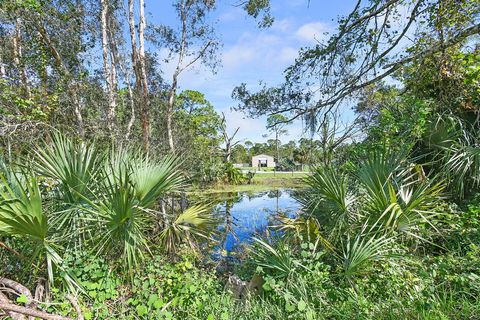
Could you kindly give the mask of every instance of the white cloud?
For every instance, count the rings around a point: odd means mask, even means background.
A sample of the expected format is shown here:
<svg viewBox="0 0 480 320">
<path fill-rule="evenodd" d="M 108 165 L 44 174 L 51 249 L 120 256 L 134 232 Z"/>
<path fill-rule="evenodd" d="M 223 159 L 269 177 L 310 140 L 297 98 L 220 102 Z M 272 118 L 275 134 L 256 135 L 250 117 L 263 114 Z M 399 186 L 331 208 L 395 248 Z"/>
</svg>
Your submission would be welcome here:
<svg viewBox="0 0 480 320">
<path fill-rule="evenodd" d="M 289 47 L 285 47 L 280 50 L 278 57 L 279 60 L 283 62 L 292 63 L 298 55 L 298 50 L 297 48 Z"/>
<path fill-rule="evenodd" d="M 231 8 L 227 11 L 221 14 L 218 18 L 219 21 L 223 23 L 227 22 L 231 22 L 236 20 L 245 16 L 245 13 L 241 8 L 237 7 L 233 7 L 235 8 Z"/>
<path fill-rule="evenodd" d="M 223 68 L 227 70 L 234 69 L 242 65 L 250 62 L 255 59 L 255 52 L 253 47 L 245 46 L 247 45 L 237 44 L 230 48 L 224 53 L 222 58 Z"/>
<path fill-rule="evenodd" d="M 293 24 L 291 20 L 292 19 L 283 19 L 281 20 L 275 21 L 271 28 L 271 29 L 275 31 L 286 32 L 290 30 L 292 28 Z"/>
<path fill-rule="evenodd" d="M 323 22 L 313 22 L 302 25 L 296 32 L 296 36 L 300 39 L 309 42 L 321 42 L 329 38 L 326 33 L 330 33 L 332 31 L 332 27 L 328 24 Z"/>
</svg>

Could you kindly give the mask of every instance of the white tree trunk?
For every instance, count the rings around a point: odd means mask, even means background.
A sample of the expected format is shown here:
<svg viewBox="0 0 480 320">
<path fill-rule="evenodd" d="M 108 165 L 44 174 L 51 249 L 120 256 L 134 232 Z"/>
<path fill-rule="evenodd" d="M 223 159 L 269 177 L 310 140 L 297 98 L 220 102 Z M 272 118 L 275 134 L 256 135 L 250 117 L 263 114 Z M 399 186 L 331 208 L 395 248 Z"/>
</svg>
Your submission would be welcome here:
<svg viewBox="0 0 480 320">
<path fill-rule="evenodd" d="M 111 134 L 113 135 L 114 125 L 115 121 L 116 105 L 115 92 L 113 75 L 112 66 L 114 61 L 108 58 L 111 57 L 109 50 L 109 46 L 108 25 L 107 21 L 108 17 L 108 0 L 101 0 L 101 18 L 102 40 L 102 48 L 103 62 L 104 74 L 106 82 L 107 95 L 108 99 L 107 122 L 107 126 Z"/>
<path fill-rule="evenodd" d="M 167 107 L 166 113 L 167 131 L 168 140 L 171 153 L 174 154 L 175 152 L 175 148 L 173 136 L 173 114 L 174 110 L 175 98 L 177 86 L 177 76 L 174 74 L 171 88 L 169 92 L 168 102 Z"/>
<path fill-rule="evenodd" d="M 6 71 L 5 66 L 3 62 L 3 59 L 1 51 L 0 52 L 0 78 L 5 78 L 6 76 Z"/>
<path fill-rule="evenodd" d="M 26 70 L 22 60 L 23 53 L 22 53 L 21 30 L 20 31 L 21 24 L 21 20 L 17 17 L 15 25 L 15 32 L 12 40 L 13 50 L 13 55 L 14 63 L 20 77 L 26 97 L 29 98 L 30 96 L 30 90 L 28 82 L 28 78 Z"/>
<path fill-rule="evenodd" d="M 144 7 L 144 1 L 140 0 L 140 24 L 139 29 L 141 29 L 141 37 L 139 32 L 139 39 L 143 53 L 137 53 L 136 35 L 133 0 L 128 0 L 128 6 L 129 26 L 132 50 L 132 62 L 135 73 L 136 82 L 136 88 L 141 98 L 140 100 L 141 108 L 141 121 L 142 125 L 144 149 L 147 153 L 149 150 L 150 131 L 148 105 L 149 102 L 148 97 L 148 89 L 145 70 L 143 62 L 144 54 L 144 30 L 145 26 Z M 143 58 L 138 57 L 143 54 Z"/>
</svg>

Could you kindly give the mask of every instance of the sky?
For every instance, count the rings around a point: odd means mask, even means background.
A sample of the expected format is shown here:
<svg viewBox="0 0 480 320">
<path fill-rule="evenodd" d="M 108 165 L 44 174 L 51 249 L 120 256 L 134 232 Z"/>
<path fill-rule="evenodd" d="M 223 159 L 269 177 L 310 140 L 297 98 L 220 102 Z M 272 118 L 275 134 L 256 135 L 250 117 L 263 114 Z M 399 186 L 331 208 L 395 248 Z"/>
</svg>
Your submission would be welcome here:
<svg viewBox="0 0 480 320">
<path fill-rule="evenodd" d="M 240 112 L 235 112 L 230 109 L 239 103 L 231 98 L 233 87 L 246 82 L 248 88 L 256 88 L 260 80 L 271 86 L 279 84 L 283 81 L 283 70 L 294 62 L 300 48 L 312 45 L 329 37 L 325 33 L 335 32 L 337 18 L 350 12 L 354 5 L 354 0 L 271 0 L 275 23 L 268 29 L 259 29 L 256 20 L 247 15 L 243 9 L 236 6 L 240 1 L 236 0 L 218 0 L 216 9 L 209 16 L 209 21 L 214 25 L 217 36 L 222 44 L 218 52 L 221 65 L 214 75 L 204 67 L 198 65 L 182 74 L 179 81 L 179 90 L 197 90 L 203 93 L 219 113 L 223 112 L 226 116 L 228 132 L 233 132 L 238 126 L 240 128 L 236 138 L 243 141 L 262 142 L 272 137 L 263 137 L 266 133 L 266 117 L 253 119 Z M 147 23 L 173 25 L 178 21 L 170 1 L 158 0 L 146 1 Z M 288 133 L 281 141 L 296 140 L 308 136 L 300 120 L 287 126 Z M 173 65 L 160 66 L 165 77 L 169 80 L 173 71 Z"/>
</svg>

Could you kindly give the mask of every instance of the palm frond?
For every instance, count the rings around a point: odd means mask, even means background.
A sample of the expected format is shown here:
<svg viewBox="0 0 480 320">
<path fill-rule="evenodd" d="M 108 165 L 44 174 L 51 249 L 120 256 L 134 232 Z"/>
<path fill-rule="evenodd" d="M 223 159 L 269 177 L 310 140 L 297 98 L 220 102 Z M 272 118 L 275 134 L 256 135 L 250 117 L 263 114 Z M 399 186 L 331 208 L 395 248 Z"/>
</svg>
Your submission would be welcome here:
<svg viewBox="0 0 480 320">
<path fill-rule="evenodd" d="M 275 247 L 260 238 L 254 238 L 254 245 L 251 250 L 253 259 L 254 259 L 256 265 L 261 267 L 268 271 L 276 277 L 279 278 L 286 278 L 298 268 L 304 267 L 297 262 L 292 254 L 292 249 L 285 241 L 276 241 Z"/>
<path fill-rule="evenodd" d="M 480 148 L 474 145 L 465 144 L 467 145 L 452 145 L 447 152 L 445 156 L 445 161 L 442 170 L 451 184 L 454 192 L 459 198 L 463 198 L 469 189 L 478 189 L 480 186 Z"/>
<path fill-rule="evenodd" d="M 26 177 L 23 186 L 18 181 L 13 189 L 4 177 L 1 177 L 2 185 L 0 188 L 0 223 L 2 232 L 11 237 L 19 237 L 23 239 L 31 241 L 35 248 L 35 255 L 34 259 L 39 258 L 45 259 L 47 266 L 48 279 L 52 285 L 54 281 L 54 269 L 58 267 L 61 271 L 63 261 L 61 257 L 57 252 L 59 247 L 55 240 L 49 237 L 49 227 L 48 218 L 42 207 L 42 199 L 37 180 L 34 176 Z M 66 273 L 62 272 L 62 276 L 70 286 L 74 283 L 73 279 Z"/>
<path fill-rule="evenodd" d="M 176 216 L 172 222 L 166 221 L 166 227 L 160 232 L 159 237 L 160 241 L 167 252 L 172 252 L 182 243 L 187 243 L 190 247 L 195 248 L 200 240 L 211 240 L 212 229 L 216 224 L 216 220 L 214 216 L 211 212 L 211 208 L 207 205 L 197 205 L 189 208 Z"/>
<path fill-rule="evenodd" d="M 367 270 L 369 264 L 387 257 L 391 256 L 392 252 L 390 246 L 394 238 L 384 235 L 380 235 L 377 233 L 369 233 L 365 232 L 367 226 L 364 226 L 361 231 L 353 238 L 348 237 L 343 250 L 343 267 L 345 275 L 348 277 L 361 273 Z"/>
<path fill-rule="evenodd" d="M 115 255 L 121 254 L 129 270 L 132 270 L 144 256 L 144 252 L 149 250 L 147 242 L 146 231 L 152 224 L 152 220 L 151 215 L 140 206 L 135 194 L 135 189 L 130 175 L 125 169 L 120 175 L 111 177 L 113 179 L 105 179 L 102 184 L 103 193 L 98 194 L 94 199 L 84 199 L 90 204 L 82 209 L 90 213 L 89 222 L 92 228 L 98 228 L 97 232 L 92 240 L 96 243 L 95 248 L 98 253 L 107 253 Z"/>
<path fill-rule="evenodd" d="M 54 134 L 51 143 L 46 143 L 42 146 L 36 147 L 35 154 L 34 168 L 42 176 L 53 179 L 58 183 L 58 187 L 63 202 L 75 204 L 82 200 L 82 195 L 89 194 L 98 176 L 103 156 L 97 149 L 94 144 L 89 144 L 82 142 L 77 142 L 61 134 Z"/>
<path fill-rule="evenodd" d="M 288 236 L 289 234 L 293 233 L 297 239 L 301 239 L 306 240 L 310 243 L 318 242 L 325 248 L 336 255 L 336 249 L 328 239 L 323 235 L 321 230 L 321 226 L 317 219 L 313 217 L 308 217 L 300 216 L 295 218 L 291 218 L 284 216 L 278 218 L 280 223 L 272 227 L 278 230 L 284 232 L 284 234 Z"/>
<path fill-rule="evenodd" d="M 348 223 L 352 218 L 351 206 L 355 199 L 348 191 L 347 184 L 347 179 L 345 175 L 337 173 L 335 169 L 331 167 L 320 167 L 310 176 L 305 180 L 310 189 L 298 198 L 303 205 L 303 208 L 307 215 L 314 216 L 320 223 L 333 229 L 340 229 Z"/>
<path fill-rule="evenodd" d="M 169 192 L 178 192 L 184 185 L 184 179 L 178 167 L 179 166 L 178 159 L 172 156 L 166 156 L 162 159 L 157 161 L 153 160 L 138 152 L 126 149 L 112 150 L 105 169 L 106 179 L 113 178 L 123 171 L 128 171 L 135 189 L 135 195 L 143 207 L 149 208 L 156 203 L 159 197 Z"/>
</svg>

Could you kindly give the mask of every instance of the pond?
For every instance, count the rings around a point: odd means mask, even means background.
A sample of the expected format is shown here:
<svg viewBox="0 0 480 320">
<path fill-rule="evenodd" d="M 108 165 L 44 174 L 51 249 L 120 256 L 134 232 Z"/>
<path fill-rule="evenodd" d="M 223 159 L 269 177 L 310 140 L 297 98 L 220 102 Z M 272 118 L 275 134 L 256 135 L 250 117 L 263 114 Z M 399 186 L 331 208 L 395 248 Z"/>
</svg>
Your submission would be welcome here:
<svg viewBox="0 0 480 320">
<path fill-rule="evenodd" d="M 216 251 L 220 254 L 225 255 L 229 255 L 244 244 L 249 243 L 256 234 L 260 234 L 264 232 L 268 226 L 274 223 L 275 216 L 280 213 L 292 217 L 296 216 L 301 206 L 294 197 L 295 190 L 281 189 L 283 190 L 277 190 L 253 193 L 224 193 L 217 195 L 223 198 L 215 209 L 216 213 L 221 217 L 222 223 L 219 227 L 220 235 L 219 244 Z"/>
</svg>

